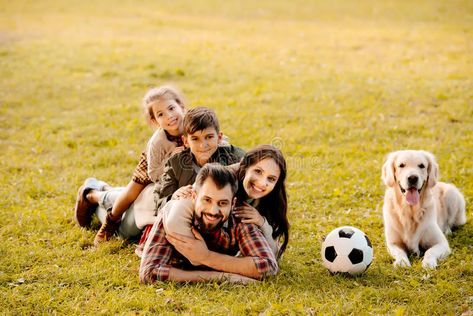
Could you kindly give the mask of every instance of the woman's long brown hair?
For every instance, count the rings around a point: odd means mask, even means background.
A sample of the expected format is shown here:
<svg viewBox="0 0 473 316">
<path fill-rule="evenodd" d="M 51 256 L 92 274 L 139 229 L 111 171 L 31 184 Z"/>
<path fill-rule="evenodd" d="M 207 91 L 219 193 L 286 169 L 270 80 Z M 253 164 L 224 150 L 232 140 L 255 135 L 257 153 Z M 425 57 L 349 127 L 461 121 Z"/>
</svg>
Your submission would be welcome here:
<svg viewBox="0 0 473 316">
<path fill-rule="evenodd" d="M 278 259 L 286 249 L 289 239 L 289 223 L 287 217 L 287 198 L 285 186 L 286 172 L 286 162 L 280 150 L 273 146 L 269 145 L 259 145 L 246 153 L 244 157 L 242 158 L 238 172 L 238 176 L 239 188 L 237 194 L 238 201 L 243 201 L 248 198 L 247 194 L 243 187 L 243 180 L 248 168 L 262 160 L 267 158 L 271 158 L 276 162 L 280 169 L 280 175 L 276 184 L 272 191 L 267 195 L 260 199 L 257 208 L 261 215 L 265 217 L 274 230 L 272 235 L 274 239 L 283 238 L 282 244 L 278 252 Z"/>
</svg>

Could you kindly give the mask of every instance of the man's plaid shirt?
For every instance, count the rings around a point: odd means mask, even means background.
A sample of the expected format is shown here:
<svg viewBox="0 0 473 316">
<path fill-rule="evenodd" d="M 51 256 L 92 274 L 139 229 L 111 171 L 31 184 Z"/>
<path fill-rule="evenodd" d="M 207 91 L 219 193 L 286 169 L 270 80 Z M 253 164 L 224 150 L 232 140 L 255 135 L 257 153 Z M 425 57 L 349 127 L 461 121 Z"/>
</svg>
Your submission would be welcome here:
<svg viewBox="0 0 473 316">
<path fill-rule="evenodd" d="M 278 266 L 277 261 L 268 243 L 262 233 L 256 225 L 240 223 L 232 214 L 229 219 L 221 229 L 211 234 L 202 234 L 209 250 L 233 256 L 239 252 L 243 257 L 252 257 L 261 278 L 266 276 L 278 274 Z M 162 220 L 155 223 L 148 237 L 141 260 L 140 271 L 140 279 L 142 283 L 153 283 L 157 281 L 164 281 L 168 280 L 171 267 L 182 268 L 191 267 L 190 263 L 179 253 L 175 250 L 165 237 L 165 233 Z M 198 228 L 196 220 L 194 226 Z"/>
</svg>

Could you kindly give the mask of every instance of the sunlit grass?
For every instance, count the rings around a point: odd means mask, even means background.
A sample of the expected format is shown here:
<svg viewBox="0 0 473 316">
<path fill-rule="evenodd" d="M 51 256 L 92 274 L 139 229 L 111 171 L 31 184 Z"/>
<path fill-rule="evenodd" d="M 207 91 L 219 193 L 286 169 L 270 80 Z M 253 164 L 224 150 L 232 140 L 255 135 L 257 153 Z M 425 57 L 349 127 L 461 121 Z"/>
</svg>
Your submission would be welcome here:
<svg viewBox="0 0 473 316">
<path fill-rule="evenodd" d="M 460 314 L 473 312 L 473 229 L 470 221 L 449 239 L 453 252 L 436 271 L 424 271 L 416 258 L 411 270 L 394 270 L 384 245 L 381 211 L 383 191 L 379 170 L 388 151 L 406 148 L 423 148 L 436 154 L 443 180 L 454 182 L 465 195 L 470 218 L 473 189 L 473 54 L 473 4 L 468 1 L 319 2 L 301 1 L 284 2 L 155 1 L 121 2 L 0 1 L 0 171 L 2 180 L 0 206 L 0 312 L 9 314 L 54 313 L 155 313 L 304 314 Z M 149 87 L 172 81 L 183 89 L 191 105 L 206 105 L 216 109 L 223 129 L 233 143 L 247 149 L 259 143 L 273 143 L 283 149 L 289 164 L 288 184 L 292 241 L 281 263 L 280 276 L 249 287 L 226 284 L 142 286 L 138 279 L 138 260 L 131 245 L 115 240 L 98 250 L 91 248 L 94 230 L 80 230 L 71 218 L 77 188 L 86 177 L 95 176 L 116 185 L 125 185 L 151 132 L 140 115 L 140 100 Z M 335 227 L 348 224 L 366 231 L 375 248 L 375 260 L 365 275 L 354 279 L 331 275 L 322 267 L 319 252 L 322 237 Z"/>
</svg>

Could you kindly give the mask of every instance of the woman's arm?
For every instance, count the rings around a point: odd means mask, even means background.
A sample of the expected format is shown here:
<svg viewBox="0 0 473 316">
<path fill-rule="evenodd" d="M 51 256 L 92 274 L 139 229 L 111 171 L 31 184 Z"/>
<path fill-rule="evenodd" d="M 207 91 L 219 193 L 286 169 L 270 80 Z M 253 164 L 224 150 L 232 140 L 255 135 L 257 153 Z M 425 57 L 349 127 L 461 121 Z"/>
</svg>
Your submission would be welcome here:
<svg viewBox="0 0 473 316">
<path fill-rule="evenodd" d="M 273 253 L 277 258 L 278 251 L 279 251 L 277 243 L 277 240 L 274 239 L 272 235 L 273 231 L 273 229 L 271 225 L 268 222 L 265 217 L 263 217 L 264 221 L 264 223 L 260 228 L 270 247 L 273 252 Z"/>
<path fill-rule="evenodd" d="M 272 237 L 273 229 L 264 216 L 261 215 L 258 210 L 249 204 L 243 201 L 243 205 L 235 208 L 234 211 L 236 217 L 241 218 L 241 223 L 251 224 L 255 224 L 261 230 L 271 249 L 274 255 L 277 257 L 278 250 L 277 241 Z"/>
</svg>

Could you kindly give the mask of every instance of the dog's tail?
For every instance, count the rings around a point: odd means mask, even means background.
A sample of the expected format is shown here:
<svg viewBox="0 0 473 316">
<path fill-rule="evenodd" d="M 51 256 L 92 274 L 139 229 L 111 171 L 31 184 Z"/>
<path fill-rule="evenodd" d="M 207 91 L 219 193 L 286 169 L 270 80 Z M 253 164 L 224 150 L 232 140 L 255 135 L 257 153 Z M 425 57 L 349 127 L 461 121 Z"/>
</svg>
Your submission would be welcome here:
<svg viewBox="0 0 473 316">
<path fill-rule="evenodd" d="M 451 184 L 449 190 L 447 190 L 445 198 L 452 203 L 447 203 L 449 217 L 448 220 L 448 226 L 453 229 L 462 225 L 466 224 L 466 205 L 464 197 L 462 193 L 454 186 Z"/>
<path fill-rule="evenodd" d="M 461 198 L 461 202 L 459 206 L 459 209 L 457 214 L 456 221 L 454 224 L 456 226 L 460 226 L 465 224 L 466 222 L 466 203 L 463 195 L 460 192 Z"/>
</svg>

